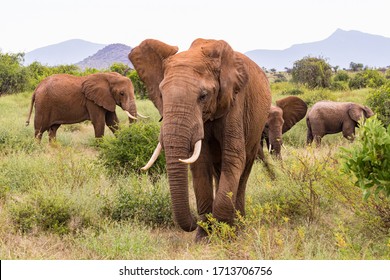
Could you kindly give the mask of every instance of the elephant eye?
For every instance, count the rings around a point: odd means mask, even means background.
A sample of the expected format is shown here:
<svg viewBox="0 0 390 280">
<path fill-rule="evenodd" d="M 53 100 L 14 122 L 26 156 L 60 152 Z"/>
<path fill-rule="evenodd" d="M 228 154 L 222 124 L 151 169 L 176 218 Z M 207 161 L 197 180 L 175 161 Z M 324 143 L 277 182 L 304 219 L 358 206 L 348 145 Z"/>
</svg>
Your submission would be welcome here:
<svg viewBox="0 0 390 280">
<path fill-rule="evenodd" d="M 122 90 L 120 93 L 121 96 L 124 96 L 124 92 Z"/>
<path fill-rule="evenodd" d="M 202 91 L 199 96 L 199 101 L 204 102 L 206 101 L 208 95 L 207 91 Z"/>
</svg>

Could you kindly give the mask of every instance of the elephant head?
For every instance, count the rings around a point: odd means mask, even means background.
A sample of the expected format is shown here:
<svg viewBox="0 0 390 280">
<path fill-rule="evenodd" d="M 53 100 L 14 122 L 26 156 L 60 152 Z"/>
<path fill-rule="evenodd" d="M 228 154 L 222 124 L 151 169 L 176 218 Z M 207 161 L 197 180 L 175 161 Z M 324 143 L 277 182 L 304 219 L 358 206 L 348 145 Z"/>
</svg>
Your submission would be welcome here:
<svg viewBox="0 0 390 280">
<path fill-rule="evenodd" d="M 140 77 L 145 82 L 149 96 L 163 118 L 160 134 L 160 143 L 154 155 L 154 159 L 162 147 L 165 151 L 173 211 L 176 221 L 183 230 L 192 232 L 197 226 L 196 221 L 190 212 L 188 193 L 188 167 L 185 163 L 193 163 L 199 155 L 201 147 L 201 142 L 204 137 L 204 122 L 213 121 L 225 116 L 230 109 L 237 94 L 247 79 L 247 66 L 225 41 L 199 39 L 195 40 L 187 51 L 177 53 L 178 48 L 156 40 L 148 39 L 132 50 L 129 57 Z"/>
<path fill-rule="evenodd" d="M 281 148 L 283 143 L 282 139 L 282 135 L 288 131 L 298 122 L 305 117 L 307 110 L 307 105 L 304 101 L 297 97 L 293 96 L 290 96 L 276 101 L 276 106 L 271 106 L 271 107 L 266 126 L 263 132 L 262 138 L 266 140 L 267 146 L 270 152 L 275 154 L 278 158 L 281 158 Z"/>
<path fill-rule="evenodd" d="M 111 112 L 115 112 L 116 105 L 120 106 L 125 111 L 129 118 L 129 121 L 132 122 L 136 119 L 137 113 L 135 101 L 134 88 L 129 78 L 123 76 L 114 72 L 109 73 L 100 73 L 87 76 L 85 80 L 82 84 L 82 91 L 87 99 L 92 101 L 106 110 Z"/>
</svg>

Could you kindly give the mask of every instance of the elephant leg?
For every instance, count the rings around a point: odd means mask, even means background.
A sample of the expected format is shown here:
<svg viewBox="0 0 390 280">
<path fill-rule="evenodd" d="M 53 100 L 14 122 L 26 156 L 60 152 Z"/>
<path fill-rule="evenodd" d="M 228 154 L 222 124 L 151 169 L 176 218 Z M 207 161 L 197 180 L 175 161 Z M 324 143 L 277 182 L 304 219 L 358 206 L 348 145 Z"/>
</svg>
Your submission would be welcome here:
<svg viewBox="0 0 390 280">
<path fill-rule="evenodd" d="M 195 163 L 191 164 L 191 169 L 193 181 L 193 186 L 195 194 L 197 206 L 197 211 L 202 221 L 207 221 L 206 214 L 212 213 L 213 201 L 213 171 L 212 162 L 210 156 L 209 150 L 209 146 L 204 141 L 201 154 L 199 158 Z M 199 241 L 208 235 L 202 227 L 198 227 L 196 236 L 196 240 Z"/>
<path fill-rule="evenodd" d="M 324 135 L 325 137 L 325 128 L 322 126 L 318 127 L 312 127 L 311 131 L 312 135 L 312 138 L 315 142 L 317 147 L 321 145 L 321 140 Z"/>
<path fill-rule="evenodd" d="M 56 139 L 56 133 L 61 124 L 54 124 L 56 125 L 52 125 L 49 129 L 49 140 L 50 142 Z"/>
<path fill-rule="evenodd" d="M 317 147 L 321 146 L 321 144 L 322 136 L 318 135 L 315 135 L 314 138 L 315 142 Z"/>
<path fill-rule="evenodd" d="M 354 124 L 350 124 L 344 123 L 343 126 L 342 131 L 343 137 L 351 141 L 351 143 L 354 139 L 355 132 L 355 128 Z"/>
<path fill-rule="evenodd" d="M 306 144 L 308 145 L 312 143 L 314 138 L 313 137 L 312 129 L 311 126 L 310 121 L 307 117 L 306 121 L 307 127 L 307 139 Z"/>
<path fill-rule="evenodd" d="M 259 148 L 257 154 L 257 159 L 260 159 L 262 161 L 266 160 L 265 159 L 263 148 L 263 141 L 265 140 L 261 139 L 260 142 Z"/>
<path fill-rule="evenodd" d="M 91 102 L 87 102 L 87 108 L 89 115 L 89 116 L 94 127 L 95 135 L 96 138 L 100 138 L 104 135 L 106 110 L 103 108 Z"/>
<path fill-rule="evenodd" d="M 43 132 L 39 129 L 35 129 L 34 137 L 39 141 L 37 142 L 41 142 L 42 136 L 43 136 Z"/>
<path fill-rule="evenodd" d="M 234 220 L 235 208 L 238 189 L 240 182 L 240 178 L 244 170 L 246 159 L 244 143 L 245 142 L 243 137 L 236 137 L 238 138 L 233 138 L 229 141 L 225 141 L 224 149 L 222 153 L 221 172 L 219 183 L 213 205 L 213 216 L 219 220 L 232 224 Z"/>
<path fill-rule="evenodd" d="M 247 154 L 247 159 L 245 167 L 243 172 L 240 178 L 239 184 L 237 192 L 237 197 L 235 206 L 237 211 L 239 211 L 240 215 L 245 216 L 245 194 L 247 182 L 255 159 L 256 158 L 252 155 L 255 153 L 251 153 Z M 258 148 L 254 148 L 255 151 Z"/>
<path fill-rule="evenodd" d="M 106 125 L 108 126 L 111 131 L 115 134 L 115 133 L 119 128 L 119 120 L 115 112 L 107 112 L 105 118 Z"/>
</svg>

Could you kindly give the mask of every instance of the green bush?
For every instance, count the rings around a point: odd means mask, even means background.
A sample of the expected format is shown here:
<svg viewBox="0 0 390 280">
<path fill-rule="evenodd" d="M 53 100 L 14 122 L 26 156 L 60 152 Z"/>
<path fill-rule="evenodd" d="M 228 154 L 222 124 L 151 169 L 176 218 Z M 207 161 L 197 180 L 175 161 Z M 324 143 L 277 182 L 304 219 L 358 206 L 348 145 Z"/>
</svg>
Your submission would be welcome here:
<svg viewBox="0 0 390 280">
<path fill-rule="evenodd" d="M 140 121 L 126 127 L 122 126 L 120 130 L 117 131 L 115 137 L 109 136 L 103 137 L 102 141 L 99 144 L 99 157 L 111 175 L 122 174 L 128 174 L 131 172 L 139 173 L 141 168 L 148 162 L 158 143 L 160 127 L 158 123 L 148 122 L 140 122 Z M 165 172 L 165 158 L 162 153 L 155 163 L 148 171 L 150 175 L 160 174 Z"/>
<path fill-rule="evenodd" d="M 292 79 L 294 82 L 303 84 L 310 88 L 329 88 L 331 84 L 332 68 L 325 60 L 321 58 L 310 57 L 306 57 L 302 59 L 295 62 L 292 71 Z"/>
<path fill-rule="evenodd" d="M 348 84 L 347 82 L 339 81 L 332 81 L 330 88 L 331 90 L 336 91 L 344 91 L 348 89 Z"/>
<path fill-rule="evenodd" d="M 345 82 L 349 80 L 350 78 L 348 72 L 343 70 L 341 70 L 337 72 L 334 77 L 333 80 L 339 82 Z"/>
<path fill-rule="evenodd" d="M 139 99 L 147 99 L 148 97 L 147 90 L 145 85 L 140 78 L 136 70 L 130 72 L 129 77 L 131 80 L 133 84 L 136 97 Z"/>
<path fill-rule="evenodd" d="M 22 91 L 27 88 L 28 74 L 25 67 L 22 66 L 24 58 L 24 53 L 11 54 L 7 53 L 3 55 L 0 51 L 0 95 L 4 93 L 14 93 Z"/>
<path fill-rule="evenodd" d="M 304 94 L 304 91 L 298 88 L 295 88 L 291 89 L 287 89 L 281 92 L 282 95 L 300 95 Z"/>
<path fill-rule="evenodd" d="M 383 85 L 384 85 L 385 81 L 386 81 L 383 75 L 379 71 L 370 69 L 367 69 L 362 72 L 358 73 L 349 80 L 349 87 L 352 89 L 357 89 L 369 87 L 372 88 L 377 88 Z"/>
<path fill-rule="evenodd" d="M 112 201 L 107 200 L 105 211 L 108 216 L 117 221 L 133 219 L 153 227 L 160 226 L 174 226 L 170 200 L 170 195 L 168 183 L 163 179 L 158 180 L 153 183 L 145 176 L 134 176 L 127 179 L 128 181 L 121 183 Z"/>
<path fill-rule="evenodd" d="M 10 213 L 13 221 L 17 229 L 24 233 L 27 233 L 35 229 L 62 235 L 75 231 L 90 223 L 89 219 L 83 215 L 77 207 L 64 195 L 60 193 L 55 194 L 51 193 L 45 193 L 36 191 L 29 195 L 22 198 L 10 205 Z"/>
<path fill-rule="evenodd" d="M 383 121 L 382 122 L 386 127 L 390 125 L 390 82 L 387 82 L 385 85 L 378 89 L 371 92 L 370 93 L 367 99 L 367 103 L 370 108 L 375 112 L 379 120 Z"/>
<path fill-rule="evenodd" d="M 349 148 L 341 148 L 342 153 L 342 157 L 344 161 L 343 166 L 343 171 L 346 173 L 351 173 L 357 178 L 355 185 L 364 190 L 364 195 L 366 198 L 373 193 L 376 195 L 382 193 L 390 198 L 390 125 L 387 129 L 383 127 L 382 123 L 375 116 L 366 120 L 366 121 L 361 127 L 360 134 L 354 144 Z"/>
</svg>

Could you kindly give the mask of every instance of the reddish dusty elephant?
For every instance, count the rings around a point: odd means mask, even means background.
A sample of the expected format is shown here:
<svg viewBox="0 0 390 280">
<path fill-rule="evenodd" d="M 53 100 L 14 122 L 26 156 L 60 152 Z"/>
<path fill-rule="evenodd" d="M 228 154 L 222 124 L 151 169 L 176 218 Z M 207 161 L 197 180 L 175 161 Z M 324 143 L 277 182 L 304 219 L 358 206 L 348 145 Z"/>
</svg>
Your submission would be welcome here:
<svg viewBox="0 0 390 280">
<path fill-rule="evenodd" d="M 199 39 L 195 40 L 187 51 L 177 53 L 178 48 L 156 40 L 148 39 L 132 50 L 128 57 L 147 87 L 149 96 L 163 118 L 160 135 L 160 142 L 153 157 L 146 167 L 150 166 L 162 147 L 165 151 L 174 218 L 184 231 L 194 231 L 197 227 L 197 220 L 191 213 L 189 205 L 188 182 L 188 168 L 186 163 L 190 164 L 198 212 L 202 220 L 206 220 L 205 215 L 211 213 L 217 220 L 233 224 L 236 209 L 245 215 L 245 192 L 247 180 L 259 147 L 259 140 L 267 118 L 271 103 L 270 85 L 262 69 L 242 53 L 235 52 L 226 41 Z M 198 228 L 197 240 L 205 236 L 205 230 Z"/>
<path fill-rule="evenodd" d="M 133 86 L 129 78 L 113 72 L 114 73 L 99 73 L 81 77 L 65 74 L 59 74 L 53 75 L 43 80 L 37 87 L 33 93 L 29 115 L 26 124 L 28 125 L 35 102 L 35 116 L 34 121 L 35 137 L 41 140 L 43 132 L 48 131 L 50 140 L 55 139 L 57 130 L 62 124 L 69 124 L 78 123 L 87 120 L 91 120 L 95 131 L 95 137 L 100 137 L 104 135 L 104 129 L 106 124 L 114 133 L 118 128 L 119 121 L 115 111 L 117 105 L 127 112 L 130 121 L 136 118 L 137 113 Z"/>
</svg>

